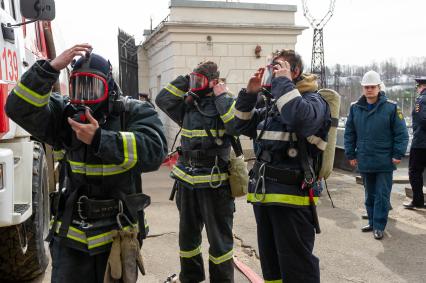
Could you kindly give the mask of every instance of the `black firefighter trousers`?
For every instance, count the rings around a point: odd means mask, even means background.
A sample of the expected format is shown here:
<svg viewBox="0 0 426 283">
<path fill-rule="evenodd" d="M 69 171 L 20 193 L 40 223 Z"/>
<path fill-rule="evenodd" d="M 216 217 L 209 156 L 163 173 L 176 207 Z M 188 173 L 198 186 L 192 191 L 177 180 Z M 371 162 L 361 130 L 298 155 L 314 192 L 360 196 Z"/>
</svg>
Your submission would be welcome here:
<svg viewBox="0 0 426 283">
<path fill-rule="evenodd" d="M 229 186 L 225 186 L 218 188 L 193 188 L 188 185 L 177 181 L 177 190 L 176 203 L 180 214 L 179 233 L 180 259 L 181 269 L 179 278 L 182 283 L 190 283 L 201 282 L 205 280 L 205 274 L 203 260 L 201 252 L 202 232 L 203 227 L 205 224 L 208 240 L 210 245 L 209 250 L 209 266 L 210 282 L 234 282 L 233 253 L 233 235 L 232 231 L 233 223 L 233 214 L 235 210 L 234 198 L 231 195 Z"/>
<path fill-rule="evenodd" d="M 50 250 L 52 261 L 52 266 L 51 283 L 102 283 L 103 281 L 107 263 L 109 255 L 109 251 L 98 254 L 92 256 L 85 252 L 74 249 L 64 245 L 60 238 L 55 237 L 50 243 Z"/>
<path fill-rule="evenodd" d="M 297 208 L 269 205 L 253 205 L 257 226 L 257 232 L 261 266 L 263 275 L 265 282 L 306 283 L 315 283 L 320 282 L 319 265 L 319 259 L 312 254 L 315 238 L 315 234 L 314 227 L 312 223 L 312 215 L 309 208 Z"/>
<path fill-rule="evenodd" d="M 425 201 L 423 191 L 423 173 L 426 166 L 426 148 L 411 148 L 410 152 L 409 161 L 409 178 L 413 193 L 413 204 L 416 206 L 423 206 Z"/>
</svg>

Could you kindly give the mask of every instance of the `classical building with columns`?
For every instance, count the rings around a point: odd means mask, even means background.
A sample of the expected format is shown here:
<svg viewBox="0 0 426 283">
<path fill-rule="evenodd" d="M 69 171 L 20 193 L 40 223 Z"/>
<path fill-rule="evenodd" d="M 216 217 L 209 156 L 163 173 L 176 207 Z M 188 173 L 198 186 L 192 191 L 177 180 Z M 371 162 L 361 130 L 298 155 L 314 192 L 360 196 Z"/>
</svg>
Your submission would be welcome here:
<svg viewBox="0 0 426 283">
<path fill-rule="evenodd" d="M 138 49 L 139 88 L 139 92 L 149 93 L 153 100 L 162 87 L 179 75 L 190 73 L 199 62 L 209 60 L 216 62 L 219 66 L 220 76 L 226 83 L 231 92 L 236 95 L 241 87 L 245 87 L 250 76 L 260 67 L 266 65 L 273 51 L 284 48 L 294 49 L 297 38 L 306 27 L 295 26 L 295 14 L 298 6 L 292 5 L 285 5 L 208 1 L 170 0 L 170 12 L 167 18 L 154 29 L 144 31 L 145 39 Z M 179 129 L 177 125 L 161 113 L 170 147 L 176 133 Z M 251 142 L 246 140 L 242 143 L 245 148 L 251 147 Z"/>
</svg>

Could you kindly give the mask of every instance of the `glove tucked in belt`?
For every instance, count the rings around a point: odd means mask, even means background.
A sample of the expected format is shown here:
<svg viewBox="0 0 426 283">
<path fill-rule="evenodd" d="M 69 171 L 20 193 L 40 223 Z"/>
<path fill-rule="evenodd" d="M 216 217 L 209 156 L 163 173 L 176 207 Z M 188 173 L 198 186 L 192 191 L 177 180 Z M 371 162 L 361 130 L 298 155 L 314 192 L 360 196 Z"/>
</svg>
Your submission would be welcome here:
<svg viewBox="0 0 426 283">
<path fill-rule="evenodd" d="M 145 274 L 145 270 L 138 240 L 137 239 L 137 232 L 134 231 L 114 230 L 112 231 L 113 237 L 113 241 L 111 251 L 108 260 L 104 278 L 104 283 L 116 283 L 120 282 L 125 283 L 136 283 L 138 275 L 138 268 L 144 276 Z"/>
</svg>

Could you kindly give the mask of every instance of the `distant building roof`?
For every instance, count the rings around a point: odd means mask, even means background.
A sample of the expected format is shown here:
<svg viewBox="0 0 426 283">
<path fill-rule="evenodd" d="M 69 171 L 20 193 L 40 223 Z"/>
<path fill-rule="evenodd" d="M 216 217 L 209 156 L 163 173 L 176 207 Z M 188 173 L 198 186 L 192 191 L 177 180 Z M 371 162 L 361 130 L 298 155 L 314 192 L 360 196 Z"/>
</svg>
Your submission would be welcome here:
<svg viewBox="0 0 426 283">
<path fill-rule="evenodd" d="M 297 12 L 297 5 L 266 4 L 260 3 L 246 3 L 234 2 L 212 1 L 204 1 L 182 0 L 170 0 L 170 7 L 178 7 L 215 8 L 239 9 L 254 10 L 280 11 Z"/>
</svg>

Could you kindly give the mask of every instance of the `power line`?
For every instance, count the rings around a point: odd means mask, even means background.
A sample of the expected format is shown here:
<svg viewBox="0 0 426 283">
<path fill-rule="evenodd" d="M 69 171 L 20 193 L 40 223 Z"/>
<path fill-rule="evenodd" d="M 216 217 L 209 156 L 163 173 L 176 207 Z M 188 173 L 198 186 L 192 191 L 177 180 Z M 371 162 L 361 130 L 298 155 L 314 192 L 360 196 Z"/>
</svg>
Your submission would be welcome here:
<svg viewBox="0 0 426 283">
<path fill-rule="evenodd" d="M 307 0 L 302 0 L 303 12 L 304 15 L 313 29 L 314 29 L 313 36 L 312 56 L 311 61 L 311 73 L 316 74 L 319 80 L 319 85 L 323 88 L 327 87 L 327 82 L 326 77 L 324 59 L 323 29 L 333 15 L 334 11 L 335 5 L 336 0 L 330 0 L 329 7 L 327 12 L 324 17 L 319 20 L 313 17 L 309 9 L 307 4 Z"/>
</svg>

